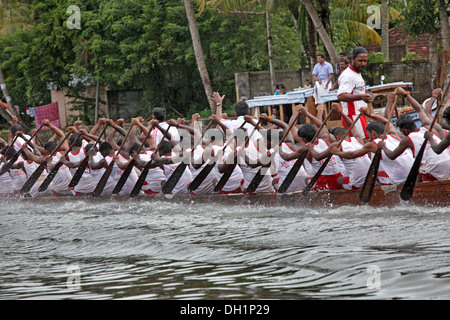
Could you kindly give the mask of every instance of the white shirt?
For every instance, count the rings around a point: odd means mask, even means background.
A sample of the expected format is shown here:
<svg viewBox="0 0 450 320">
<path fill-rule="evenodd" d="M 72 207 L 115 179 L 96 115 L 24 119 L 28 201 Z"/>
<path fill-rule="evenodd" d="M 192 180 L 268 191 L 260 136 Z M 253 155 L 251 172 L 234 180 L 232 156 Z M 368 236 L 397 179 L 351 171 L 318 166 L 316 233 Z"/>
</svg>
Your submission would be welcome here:
<svg viewBox="0 0 450 320">
<path fill-rule="evenodd" d="M 365 94 L 366 90 L 365 89 L 366 85 L 361 73 L 357 72 L 353 67 L 349 66 L 340 76 L 338 80 L 339 87 L 338 90 L 338 97 L 343 94 L 347 93 L 348 94 L 360 95 Z M 350 102 L 341 102 L 343 109 L 344 114 L 351 116 L 356 115 L 360 113 L 359 111 L 361 107 L 367 107 L 367 103 L 361 100 Z"/>
</svg>

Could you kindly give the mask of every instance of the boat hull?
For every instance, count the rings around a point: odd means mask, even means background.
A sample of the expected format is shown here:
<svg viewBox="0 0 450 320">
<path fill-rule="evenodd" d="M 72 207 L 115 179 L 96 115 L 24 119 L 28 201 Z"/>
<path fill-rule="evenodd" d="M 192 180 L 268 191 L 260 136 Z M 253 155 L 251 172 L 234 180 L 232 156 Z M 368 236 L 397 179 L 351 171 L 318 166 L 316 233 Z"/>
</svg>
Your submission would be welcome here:
<svg viewBox="0 0 450 320">
<path fill-rule="evenodd" d="M 304 198 L 301 193 L 281 194 L 232 195 L 168 196 L 164 195 L 148 196 L 139 196 L 135 198 L 131 198 L 127 196 L 118 196 L 94 198 L 90 196 L 70 197 L 18 198 L 22 201 L 43 201 L 47 202 L 52 201 L 60 201 L 87 200 L 97 202 L 104 202 L 113 201 L 124 202 L 161 201 L 170 203 L 193 204 L 209 204 L 242 205 L 282 206 L 305 207 L 328 207 L 351 206 L 367 205 L 377 207 L 394 207 L 402 204 L 432 207 L 445 207 L 450 205 L 450 180 L 445 181 L 440 181 L 424 183 L 417 183 L 415 187 L 413 197 L 408 201 L 401 200 L 400 195 L 402 186 L 391 186 L 375 187 L 370 202 L 364 203 L 360 201 L 360 190 L 334 190 L 318 192 L 311 192 Z"/>
</svg>

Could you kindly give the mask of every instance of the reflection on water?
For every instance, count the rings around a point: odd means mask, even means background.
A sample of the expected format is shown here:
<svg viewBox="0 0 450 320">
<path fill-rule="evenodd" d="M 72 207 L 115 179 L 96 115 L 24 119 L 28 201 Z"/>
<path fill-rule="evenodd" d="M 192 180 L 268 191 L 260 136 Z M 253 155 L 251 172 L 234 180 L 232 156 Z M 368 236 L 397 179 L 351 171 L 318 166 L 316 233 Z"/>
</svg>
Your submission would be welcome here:
<svg viewBox="0 0 450 320">
<path fill-rule="evenodd" d="M 160 202 L 130 201 L 126 202 L 92 202 L 85 200 L 39 202 L 2 199 L 0 205 L 0 299 L 200 299 L 385 299 L 450 299 L 450 245 L 449 226 L 450 208 L 399 207 L 395 208 L 347 207 L 319 209 L 284 207 L 206 205 L 185 205 Z"/>
</svg>

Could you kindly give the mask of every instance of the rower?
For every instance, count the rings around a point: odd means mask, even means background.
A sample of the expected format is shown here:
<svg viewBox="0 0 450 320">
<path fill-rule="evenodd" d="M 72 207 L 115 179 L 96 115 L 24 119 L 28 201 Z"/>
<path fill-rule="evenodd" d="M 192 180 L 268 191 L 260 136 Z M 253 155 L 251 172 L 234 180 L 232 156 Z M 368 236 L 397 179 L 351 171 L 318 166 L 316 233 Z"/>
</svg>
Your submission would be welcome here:
<svg viewBox="0 0 450 320">
<path fill-rule="evenodd" d="M 318 171 L 325 162 L 325 159 L 329 156 L 331 151 L 329 147 L 331 143 L 335 142 L 335 138 L 330 134 L 326 125 L 324 125 L 318 136 L 317 141 L 311 141 L 316 135 L 318 129 L 322 124 L 322 122 L 311 114 L 308 111 L 304 106 L 298 105 L 300 106 L 296 106 L 296 110 L 310 119 L 315 126 L 308 124 L 304 125 L 298 130 L 297 134 L 303 144 L 296 152 L 287 155 L 283 152 L 279 152 L 282 158 L 288 161 L 298 158 L 305 150 L 309 150 L 310 154 L 306 158 L 311 165 L 314 176 Z M 338 178 L 343 177 L 337 158 L 333 156 L 328 163 L 323 172 L 312 189 L 314 191 L 318 191 L 339 189 L 343 188 L 338 184 Z"/>
<path fill-rule="evenodd" d="M 143 193 L 148 196 L 160 194 L 162 190 L 162 184 L 165 180 L 165 177 L 162 165 L 160 165 L 155 162 L 153 162 L 149 170 L 142 188 Z M 145 145 L 143 145 L 150 148 L 142 148 L 141 152 L 138 154 L 141 145 L 137 143 L 130 148 L 130 156 L 136 161 L 136 165 L 142 172 L 142 170 L 152 158 L 152 156 L 156 151 L 156 146 L 153 148 Z M 150 136 L 152 142 L 154 137 Z M 150 145 L 154 145 L 154 141 L 153 143 Z"/>
<path fill-rule="evenodd" d="M 71 172 L 72 176 L 76 173 L 77 169 L 81 164 L 87 155 L 85 148 L 87 144 L 87 141 L 81 138 L 79 133 L 75 133 L 70 136 L 69 141 L 72 146 L 71 150 L 67 156 L 67 162 L 63 160 L 64 164 L 69 167 Z M 92 194 L 95 190 L 95 186 L 92 179 L 92 176 L 88 167 L 87 166 L 81 178 L 78 183 L 73 189 L 74 195 L 79 196 Z"/>
<path fill-rule="evenodd" d="M 274 187 L 278 190 L 295 164 L 296 160 L 286 161 L 280 155 L 280 147 L 278 144 L 288 129 L 289 131 L 289 126 L 284 122 L 272 117 L 267 117 L 267 114 L 263 114 L 259 117 L 273 125 L 266 131 L 267 150 L 268 149 L 270 153 L 275 153 L 274 164 L 275 164 Z M 303 164 L 286 192 L 289 193 L 303 191 L 307 185 L 309 179 Z M 294 153 L 296 148 L 294 139 L 292 133 L 289 132 L 285 140 L 281 145 L 281 149 L 284 154 L 289 154 Z M 290 121 L 295 121 L 298 117 L 298 111 L 295 111 Z M 280 128 L 281 130 L 273 129 L 270 128 Z"/>
<path fill-rule="evenodd" d="M 387 148 L 386 143 L 383 142 L 379 144 L 389 159 L 393 160 L 405 152 L 405 150 L 409 148 L 413 152 L 413 156 L 416 157 L 425 140 L 424 135 L 425 132 L 430 131 L 425 127 L 417 128 L 414 120 L 408 114 L 404 114 L 399 117 L 397 124 L 400 130 L 405 136 L 400 142 L 396 149 L 391 150 Z M 446 180 L 450 178 L 450 154 L 446 152 L 439 155 L 432 150 L 431 146 L 426 145 L 419 172 L 424 182 L 429 182 L 439 180 Z M 436 144 L 438 144 L 442 141 L 435 135 L 432 136 Z"/>
<path fill-rule="evenodd" d="M 9 196 L 13 195 L 13 189 L 11 177 L 8 171 L 6 173 L 0 176 L 0 197 L 5 196 Z M 9 147 L 5 143 L 0 154 L 0 171 L 4 165 L 6 165 L 7 161 L 4 155 Z M 3 138 L 1 140 L 4 142 Z"/>
<path fill-rule="evenodd" d="M 103 153 L 92 144 L 88 144 L 85 149 L 86 154 L 89 156 L 89 170 L 92 176 L 93 185 L 96 186 L 98 185 L 105 172 L 108 165 L 105 159 L 104 155 L 114 154 L 114 151 L 109 143 L 105 142 L 100 143 L 100 148 L 103 148 Z M 103 196 L 111 196 L 116 185 L 113 173 L 108 179 L 103 190 L 101 194 Z"/>
<path fill-rule="evenodd" d="M 383 151 L 380 162 L 380 170 L 378 174 L 378 180 L 383 185 L 401 185 L 405 182 L 409 172 L 414 162 L 412 154 L 410 150 L 405 150 L 401 155 L 394 160 L 389 159 Z M 367 130 L 369 134 L 369 141 L 360 149 L 353 151 L 344 151 L 333 149 L 332 153 L 344 159 L 355 159 L 370 153 L 376 153 L 380 141 L 382 140 L 388 120 L 381 116 L 373 114 L 366 108 L 359 109 L 367 116 L 375 120 L 369 123 L 367 127 Z M 390 150 L 394 150 L 399 145 L 400 139 L 399 134 L 393 125 L 389 123 L 388 130 L 388 134 L 385 139 L 386 143 L 386 147 Z M 388 104 L 392 105 L 393 101 L 388 99 Z"/>
<path fill-rule="evenodd" d="M 342 163 L 345 168 L 345 173 L 344 177 L 338 179 L 338 183 L 346 190 L 355 190 L 360 188 L 364 185 L 371 162 L 369 157 L 367 154 L 361 157 L 353 159 L 349 159 L 341 158 Z M 336 127 L 331 132 L 338 141 L 343 141 L 340 145 L 340 151 L 344 152 L 355 151 L 362 148 L 364 144 L 365 137 L 361 135 L 360 131 L 353 127 L 350 134 L 346 136 L 344 140 L 342 140 L 346 134 L 348 129 L 341 127 Z M 344 114 L 340 103 L 333 103 L 332 108 L 336 113 L 341 114 L 342 120 L 346 123 L 348 128 L 352 125 L 352 121 L 348 116 Z M 333 150 L 339 142 L 335 142 L 330 145 Z"/>
<path fill-rule="evenodd" d="M 181 156 L 175 152 L 173 150 L 172 144 L 168 141 L 164 140 L 161 143 L 158 151 L 159 155 L 155 153 L 151 156 L 153 161 L 158 164 L 162 164 L 164 169 L 165 178 L 166 182 L 171 176 L 181 162 L 185 157 Z M 178 195 L 189 194 L 188 187 L 192 180 L 192 173 L 187 165 L 181 177 L 172 191 L 171 195 Z M 190 152 L 190 149 L 184 152 Z"/>
<path fill-rule="evenodd" d="M 430 132 L 426 132 L 425 135 L 426 140 L 429 142 L 432 148 L 437 154 L 441 154 L 446 153 L 443 151 L 448 151 L 446 152 L 450 154 L 450 130 L 447 130 L 447 132 L 445 136 L 441 141 L 439 144 L 435 142 L 434 135 Z M 450 127 L 450 105 L 444 112 L 442 116 L 447 122 Z M 448 104 L 449 102 L 450 104 L 450 98 L 449 100 Z"/>
<path fill-rule="evenodd" d="M 257 189 L 252 194 L 274 193 L 275 191 L 273 184 L 272 177 L 270 173 L 270 169 L 272 163 L 271 159 L 266 159 L 263 164 L 261 161 L 262 156 L 268 152 L 267 145 L 262 143 L 260 144 L 257 142 L 265 142 L 261 139 L 256 142 L 254 141 L 248 141 L 247 146 L 245 143 L 249 137 L 247 130 L 240 128 L 235 131 L 237 139 L 238 164 L 241 169 L 244 179 L 244 193 L 247 193 L 247 188 L 252 181 L 254 177 L 258 174 L 261 167 L 269 171 L 267 172 L 269 173 L 263 172 L 264 176 Z"/>
</svg>

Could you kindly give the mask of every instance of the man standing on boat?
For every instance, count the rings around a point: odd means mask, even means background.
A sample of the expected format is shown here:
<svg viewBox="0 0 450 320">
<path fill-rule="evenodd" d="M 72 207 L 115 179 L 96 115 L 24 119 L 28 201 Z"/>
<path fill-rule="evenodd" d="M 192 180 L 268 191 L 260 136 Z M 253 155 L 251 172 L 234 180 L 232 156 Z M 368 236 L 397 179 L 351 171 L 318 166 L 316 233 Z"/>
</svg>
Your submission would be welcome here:
<svg viewBox="0 0 450 320">
<path fill-rule="evenodd" d="M 328 94 L 331 88 L 331 84 L 334 74 L 333 67 L 330 63 L 325 60 L 325 54 L 317 54 L 317 63 L 314 67 L 312 74 L 315 82 L 315 90 L 314 94 L 315 102 L 316 106 L 323 104 L 321 97 L 326 94 Z"/>
<path fill-rule="evenodd" d="M 359 113 L 360 108 L 367 107 L 370 102 L 371 104 L 371 96 L 366 93 L 366 85 L 361 73 L 367 66 L 368 60 L 368 51 L 362 47 L 357 47 L 352 54 L 352 61 L 348 68 L 343 71 L 338 80 L 339 89 L 338 90 L 338 100 L 342 103 L 343 109 L 343 113 L 353 121 L 354 121 Z M 365 138 L 369 137 L 366 129 L 367 125 L 366 117 L 363 114 L 355 126 Z M 345 121 L 342 121 L 344 128 L 349 129 Z"/>
</svg>

